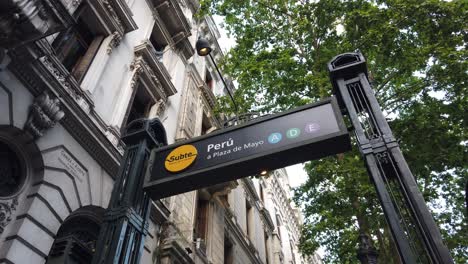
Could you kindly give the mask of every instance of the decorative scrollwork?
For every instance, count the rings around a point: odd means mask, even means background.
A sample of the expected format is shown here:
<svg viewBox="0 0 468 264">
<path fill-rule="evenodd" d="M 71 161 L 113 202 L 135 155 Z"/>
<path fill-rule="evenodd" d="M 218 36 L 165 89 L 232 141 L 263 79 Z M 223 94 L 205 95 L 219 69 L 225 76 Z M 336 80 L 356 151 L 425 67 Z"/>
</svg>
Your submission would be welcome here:
<svg viewBox="0 0 468 264">
<path fill-rule="evenodd" d="M 116 31 L 112 34 L 112 38 L 107 48 L 107 54 L 111 54 L 114 48 L 115 48 L 120 45 L 122 39 L 122 35 L 117 31 Z"/>
<path fill-rule="evenodd" d="M 6 202 L 0 202 L 0 233 L 1 235 L 4 231 L 5 227 L 11 222 L 14 211 L 16 211 L 18 203 L 18 200 L 19 199 L 15 198 L 11 200 Z"/>
<path fill-rule="evenodd" d="M 111 15 L 113 17 L 119 28 L 120 29 L 123 31 L 123 27 L 124 29 L 122 22 L 112 5 L 108 0 L 103 0 L 102 2 Z"/>
<path fill-rule="evenodd" d="M 377 152 L 376 157 L 380 163 L 385 164 L 389 164 L 390 160 L 390 158 L 387 152 L 380 152 L 382 153 L 378 153 Z"/>
<path fill-rule="evenodd" d="M 59 100 L 56 98 L 51 98 L 47 93 L 43 93 L 35 99 L 33 103 L 30 108 L 30 111 L 28 119 L 24 127 L 24 129 L 28 131 L 36 138 L 43 136 L 44 131 L 51 128 L 59 121 L 64 117 L 65 113 L 61 110 Z"/>
</svg>

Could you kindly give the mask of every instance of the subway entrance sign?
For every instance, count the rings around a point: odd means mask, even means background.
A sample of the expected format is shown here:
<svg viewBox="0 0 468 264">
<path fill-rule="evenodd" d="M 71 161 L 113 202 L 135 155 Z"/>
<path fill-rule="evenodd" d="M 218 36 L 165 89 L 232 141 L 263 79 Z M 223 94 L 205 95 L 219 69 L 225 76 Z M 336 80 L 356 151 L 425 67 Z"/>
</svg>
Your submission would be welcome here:
<svg viewBox="0 0 468 264">
<path fill-rule="evenodd" d="M 152 199 L 157 199 L 257 174 L 264 170 L 272 170 L 299 163 L 351 150 L 350 139 L 335 98 L 330 98 L 317 103 L 304 106 L 285 112 L 256 119 L 243 124 L 164 147 L 153 149 L 145 179 L 144 189 Z"/>
</svg>

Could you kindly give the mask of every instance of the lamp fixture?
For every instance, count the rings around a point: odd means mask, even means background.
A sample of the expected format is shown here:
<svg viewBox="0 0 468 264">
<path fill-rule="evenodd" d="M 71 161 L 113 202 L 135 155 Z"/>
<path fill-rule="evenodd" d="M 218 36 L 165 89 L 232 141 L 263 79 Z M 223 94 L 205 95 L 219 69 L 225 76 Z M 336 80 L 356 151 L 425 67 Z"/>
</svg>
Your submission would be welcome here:
<svg viewBox="0 0 468 264">
<path fill-rule="evenodd" d="M 216 63 L 211 54 L 212 48 L 211 48 L 209 43 L 206 39 L 202 38 L 199 38 L 196 43 L 195 48 L 196 46 L 197 54 L 200 56 L 209 56 L 217 71 L 228 93 L 233 103 L 235 110 L 236 117 L 238 114 L 238 108 L 236 103 L 234 100 L 233 96 L 224 79 Z"/>
</svg>

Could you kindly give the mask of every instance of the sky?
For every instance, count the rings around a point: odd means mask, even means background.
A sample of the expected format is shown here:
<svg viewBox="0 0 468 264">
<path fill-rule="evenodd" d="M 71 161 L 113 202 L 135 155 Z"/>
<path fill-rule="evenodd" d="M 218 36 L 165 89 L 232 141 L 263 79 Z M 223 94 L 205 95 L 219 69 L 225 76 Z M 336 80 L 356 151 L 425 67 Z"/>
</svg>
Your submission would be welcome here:
<svg viewBox="0 0 468 264">
<path fill-rule="evenodd" d="M 304 183 L 308 177 L 306 173 L 303 169 L 303 164 L 297 164 L 292 166 L 286 167 L 287 173 L 288 173 L 291 187 L 297 187 Z M 223 22 L 223 18 L 220 16 L 213 16 L 213 18 L 218 27 L 221 37 L 217 40 L 224 54 L 232 47 L 236 44 L 235 40 L 229 37 L 226 32 L 221 26 Z"/>
</svg>

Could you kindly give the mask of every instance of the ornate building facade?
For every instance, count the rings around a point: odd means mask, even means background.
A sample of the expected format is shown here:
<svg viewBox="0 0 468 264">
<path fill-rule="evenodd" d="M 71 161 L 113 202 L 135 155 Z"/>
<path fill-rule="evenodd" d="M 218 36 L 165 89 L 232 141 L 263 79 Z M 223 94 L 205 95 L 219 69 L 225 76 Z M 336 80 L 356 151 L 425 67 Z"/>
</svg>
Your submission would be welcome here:
<svg viewBox="0 0 468 264">
<path fill-rule="evenodd" d="M 211 17 L 201 18 L 195 15 L 200 5 L 197 0 L 5 0 L 0 2 L 0 263 L 89 263 L 96 248 L 96 242 L 124 149 L 120 137 L 127 123 L 139 118 L 160 118 L 166 130 L 169 143 L 209 133 L 222 127 L 222 120 L 213 111 L 217 96 L 226 92 L 211 62 L 195 54 L 194 45 L 200 36 L 212 43 L 214 60 L 219 60 L 223 55 L 217 41 L 219 33 Z M 216 264 L 277 263 L 315 263 L 315 259 L 304 261 L 297 250 L 300 219 L 298 212 L 289 202 L 287 178 L 284 169 L 271 173 L 269 178 L 244 179 L 152 202 L 149 233 L 145 240 L 142 263 L 212 263 Z"/>
</svg>

